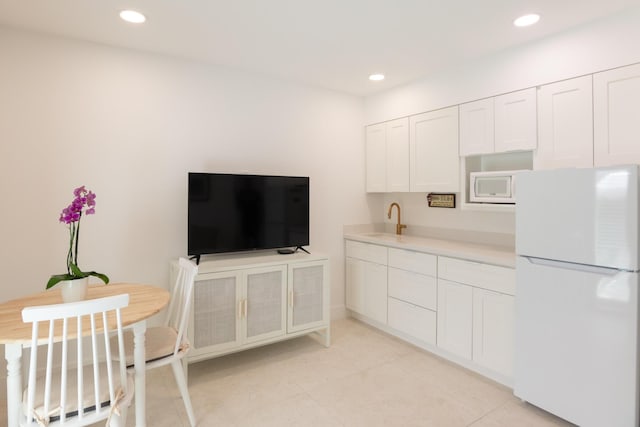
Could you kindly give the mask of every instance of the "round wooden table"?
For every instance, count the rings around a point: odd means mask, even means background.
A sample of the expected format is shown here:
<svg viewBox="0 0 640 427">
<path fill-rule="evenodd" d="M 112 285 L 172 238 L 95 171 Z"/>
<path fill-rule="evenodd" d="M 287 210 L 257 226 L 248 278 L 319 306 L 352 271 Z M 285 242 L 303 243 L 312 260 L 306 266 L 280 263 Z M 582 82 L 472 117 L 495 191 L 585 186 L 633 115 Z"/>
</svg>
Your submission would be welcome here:
<svg viewBox="0 0 640 427">
<path fill-rule="evenodd" d="M 140 427 L 145 426 L 145 369 L 144 336 L 146 329 L 146 319 L 156 314 L 168 304 L 170 295 L 168 291 L 160 287 L 142 284 L 122 283 L 105 285 L 93 285 L 88 288 L 87 299 L 92 299 L 122 294 L 129 294 L 130 300 L 129 305 L 122 310 L 122 318 L 123 326 L 133 326 L 134 334 L 134 350 L 136 425 Z M 8 427 L 18 426 L 23 386 L 22 375 L 22 352 L 23 348 L 30 345 L 32 329 L 30 324 L 23 323 L 21 312 L 26 307 L 63 303 L 60 290 L 54 287 L 50 290 L 27 296 L 0 304 L 0 344 L 5 344 L 5 357 L 7 361 L 7 393 Z M 83 330 L 83 334 L 89 335 L 91 330 Z M 48 333 L 43 329 L 43 338 Z"/>
</svg>

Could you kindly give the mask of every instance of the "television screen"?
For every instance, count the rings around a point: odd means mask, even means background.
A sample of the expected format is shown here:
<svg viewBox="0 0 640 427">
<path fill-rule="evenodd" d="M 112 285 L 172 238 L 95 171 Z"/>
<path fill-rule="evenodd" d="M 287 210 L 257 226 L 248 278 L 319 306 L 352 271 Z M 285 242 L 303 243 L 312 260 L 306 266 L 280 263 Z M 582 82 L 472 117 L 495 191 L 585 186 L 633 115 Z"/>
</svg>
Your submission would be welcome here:
<svg viewBox="0 0 640 427">
<path fill-rule="evenodd" d="M 206 173 L 188 173 L 188 255 L 196 255 L 305 246 L 309 244 L 309 177 L 245 175 Z"/>
</svg>

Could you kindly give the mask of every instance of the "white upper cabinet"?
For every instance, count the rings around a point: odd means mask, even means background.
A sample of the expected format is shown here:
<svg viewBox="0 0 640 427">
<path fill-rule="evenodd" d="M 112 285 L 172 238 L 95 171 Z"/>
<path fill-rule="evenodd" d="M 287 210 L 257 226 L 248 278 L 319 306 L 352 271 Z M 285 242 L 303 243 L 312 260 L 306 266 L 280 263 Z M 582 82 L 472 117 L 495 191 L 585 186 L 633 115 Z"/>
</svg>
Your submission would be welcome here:
<svg viewBox="0 0 640 427">
<path fill-rule="evenodd" d="M 547 169 L 571 167 L 593 167 L 593 116 L 592 75 L 586 76 L 541 86 L 538 91 L 538 148 L 534 160 L 536 169 Z"/>
<path fill-rule="evenodd" d="M 619 164 L 640 163 L 640 64 L 594 74 L 593 81 L 594 113 L 594 166 L 605 166 Z"/>
<path fill-rule="evenodd" d="M 386 159 L 387 175 L 386 192 L 409 192 L 409 130 L 408 128 L 409 122 L 408 118 L 403 118 L 386 123 L 387 158 Z"/>
<path fill-rule="evenodd" d="M 532 88 L 506 94 L 494 98 L 495 118 L 495 152 L 500 152 L 534 150 L 537 144 L 536 93 L 536 88 Z"/>
<path fill-rule="evenodd" d="M 459 162 L 458 139 L 458 106 L 455 106 L 410 117 L 409 123 L 410 131 L 410 192 L 459 192 Z"/>
<path fill-rule="evenodd" d="M 386 192 L 386 138 L 385 123 L 381 124 L 373 125 L 366 127 L 366 192 Z"/>
<path fill-rule="evenodd" d="M 536 96 L 535 89 L 531 88 L 491 98 L 484 99 L 460 105 L 460 156 L 466 156 L 519 151 L 527 151 L 536 149 L 536 123 Z"/>
<path fill-rule="evenodd" d="M 460 105 L 460 156 L 487 154 L 494 152 L 494 98 L 488 98 Z"/>
<path fill-rule="evenodd" d="M 366 187 L 367 192 L 409 192 L 409 150 L 408 117 L 383 123 L 366 127 Z"/>
</svg>

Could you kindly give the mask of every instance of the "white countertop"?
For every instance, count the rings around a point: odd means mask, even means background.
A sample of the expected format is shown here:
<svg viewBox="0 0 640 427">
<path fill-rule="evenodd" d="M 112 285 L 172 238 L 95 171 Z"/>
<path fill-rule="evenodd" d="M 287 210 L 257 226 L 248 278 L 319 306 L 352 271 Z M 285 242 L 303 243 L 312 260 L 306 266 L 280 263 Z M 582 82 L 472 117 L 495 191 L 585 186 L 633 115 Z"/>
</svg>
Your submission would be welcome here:
<svg viewBox="0 0 640 427">
<path fill-rule="evenodd" d="M 345 239 L 381 245 L 391 247 L 416 251 L 462 259 L 505 267 L 515 268 L 516 255 L 513 248 L 475 243 L 413 236 L 407 235 L 400 235 L 378 232 L 365 232 L 361 233 L 344 233 Z"/>
</svg>

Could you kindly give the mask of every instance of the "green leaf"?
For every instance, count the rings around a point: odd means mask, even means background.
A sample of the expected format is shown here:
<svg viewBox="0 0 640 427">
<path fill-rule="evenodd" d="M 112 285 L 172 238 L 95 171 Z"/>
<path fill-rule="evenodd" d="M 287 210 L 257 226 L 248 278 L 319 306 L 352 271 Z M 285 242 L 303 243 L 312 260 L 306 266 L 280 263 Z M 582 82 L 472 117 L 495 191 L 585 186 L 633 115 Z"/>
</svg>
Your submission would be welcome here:
<svg viewBox="0 0 640 427">
<path fill-rule="evenodd" d="M 86 275 L 87 276 L 93 276 L 98 278 L 104 282 L 106 284 L 110 283 L 109 282 L 109 278 L 105 275 L 100 273 L 94 272 L 96 271 L 92 271 L 90 272 L 82 273 Z"/>
<path fill-rule="evenodd" d="M 61 281 L 67 280 L 71 280 L 75 278 L 73 275 L 67 274 L 61 274 L 57 275 L 53 275 L 48 281 L 45 289 L 49 289 L 54 286 Z"/>
<path fill-rule="evenodd" d="M 85 272 L 81 271 L 75 263 L 70 263 L 69 266 L 72 274 L 63 274 L 51 276 L 51 277 L 47 283 L 46 288 L 47 290 L 54 286 L 61 281 L 66 280 L 70 280 L 84 278 L 89 276 L 93 276 L 98 278 L 106 284 L 110 283 L 109 282 L 109 278 L 104 274 L 93 271 L 89 272 Z"/>
</svg>

